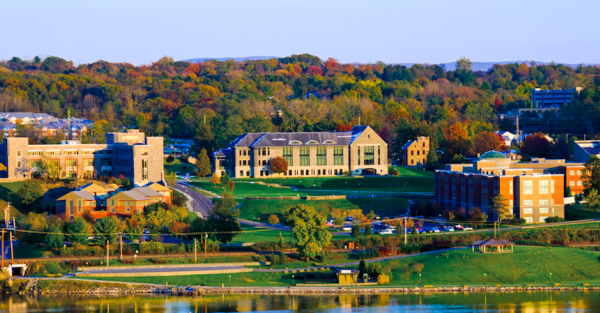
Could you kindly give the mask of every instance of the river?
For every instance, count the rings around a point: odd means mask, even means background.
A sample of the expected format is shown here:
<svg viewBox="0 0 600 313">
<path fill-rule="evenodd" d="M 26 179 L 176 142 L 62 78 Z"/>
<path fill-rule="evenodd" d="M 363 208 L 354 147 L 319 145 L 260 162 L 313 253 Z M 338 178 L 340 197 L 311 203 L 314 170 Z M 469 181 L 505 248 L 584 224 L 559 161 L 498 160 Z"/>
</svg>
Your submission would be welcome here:
<svg viewBox="0 0 600 313">
<path fill-rule="evenodd" d="M 191 312 L 290 312 L 294 311 L 303 312 L 335 313 L 350 312 L 468 312 L 476 311 L 489 312 L 600 312 L 600 292 L 516 292 L 512 293 L 417 294 L 341 295 L 219 295 L 188 297 L 158 296 L 105 297 L 95 296 L 80 297 L 70 296 L 41 296 L 35 297 L 18 295 L 0 296 L 0 312 L 107 312 L 134 313 Z"/>
</svg>

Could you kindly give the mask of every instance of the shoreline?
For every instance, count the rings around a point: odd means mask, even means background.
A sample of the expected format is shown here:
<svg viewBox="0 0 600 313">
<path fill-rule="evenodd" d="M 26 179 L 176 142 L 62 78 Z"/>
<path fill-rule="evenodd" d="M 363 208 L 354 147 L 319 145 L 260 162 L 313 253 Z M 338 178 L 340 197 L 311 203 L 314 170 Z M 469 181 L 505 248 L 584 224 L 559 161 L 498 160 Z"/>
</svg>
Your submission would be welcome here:
<svg viewBox="0 0 600 313">
<path fill-rule="evenodd" d="M 600 286 L 527 286 L 523 287 L 505 286 L 436 286 L 414 287 L 372 287 L 350 286 L 328 287 L 312 287 L 308 286 L 298 287 L 222 287 L 180 286 L 174 287 L 163 285 L 135 283 L 103 282 L 80 280 L 16 279 L 10 285 L 10 290 L 4 290 L 9 294 L 20 294 L 37 296 L 54 295 L 154 295 L 192 296 L 233 294 L 294 295 L 329 294 L 397 294 L 442 293 L 486 293 L 509 292 L 537 292 L 560 291 L 589 291 L 600 292 Z M 39 281 L 45 281 L 40 286 Z"/>
</svg>

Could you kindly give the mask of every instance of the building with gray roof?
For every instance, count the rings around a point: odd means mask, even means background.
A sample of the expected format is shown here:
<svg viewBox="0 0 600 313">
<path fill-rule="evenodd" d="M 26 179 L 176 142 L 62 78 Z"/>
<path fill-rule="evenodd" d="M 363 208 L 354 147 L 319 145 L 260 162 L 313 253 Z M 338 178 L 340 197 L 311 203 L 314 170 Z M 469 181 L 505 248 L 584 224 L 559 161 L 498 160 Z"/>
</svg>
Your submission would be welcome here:
<svg viewBox="0 0 600 313">
<path fill-rule="evenodd" d="M 354 175 L 388 175 L 388 149 L 387 145 L 374 130 L 367 126 L 355 126 L 351 131 L 337 132 L 245 133 L 236 138 L 225 148 L 217 150 L 212 156 L 213 172 L 220 176 L 226 173 L 231 177 L 273 177 L 330 176 L 339 175 L 348 172 Z M 274 173 L 270 168 L 270 161 L 276 157 L 282 157 L 287 161 L 288 170 L 283 173 Z"/>
</svg>

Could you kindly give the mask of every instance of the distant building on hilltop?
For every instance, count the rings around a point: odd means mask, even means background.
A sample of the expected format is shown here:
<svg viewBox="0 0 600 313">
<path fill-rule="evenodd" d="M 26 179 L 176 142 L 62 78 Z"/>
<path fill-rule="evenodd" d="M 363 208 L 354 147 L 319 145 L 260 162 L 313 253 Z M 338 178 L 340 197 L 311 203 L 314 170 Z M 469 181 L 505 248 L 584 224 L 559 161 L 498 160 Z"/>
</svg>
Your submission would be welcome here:
<svg viewBox="0 0 600 313">
<path fill-rule="evenodd" d="M 533 107 L 538 108 L 559 107 L 563 105 L 569 104 L 573 99 L 582 89 L 581 87 L 575 87 L 575 88 L 563 90 L 564 89 L 552 90 L 542 90 L 539 88 L 532 89 L 531 94 L 531 98 Z"/>
<path fill-rule="evenodd" d="M 401 164 L 405 166 L 421 167 L 426 164 L 430 148 L 430 141 L 429 137 L 425 137 L 421 136 L 416 138 L 418 139 L 412 141 L 408 141 L 402 148 L 401 160 Z"/>
<path fill-rule="evenodd" d="M 351 131 L 343 132 L 302 132 L 280 133 L 246 133 L 233 140 L 228 146 L 213 153 L 213 172 L 220 176 L 226 172 L 231 177 L 251 177 L 262 178 L 271 177 L 275 174 L 270 169 L 270 162 L 274 157 L 281 156 L 288 162 L 288 170 L 281 175 L 285 177 L 320 176 L 328 176 L 341 175 L 345 172 L 349 172 L 353 175 L 388 175 L 388 149 L 387 145 L 374 130 L 367 126 L 354 126 Z"/>
</svg>

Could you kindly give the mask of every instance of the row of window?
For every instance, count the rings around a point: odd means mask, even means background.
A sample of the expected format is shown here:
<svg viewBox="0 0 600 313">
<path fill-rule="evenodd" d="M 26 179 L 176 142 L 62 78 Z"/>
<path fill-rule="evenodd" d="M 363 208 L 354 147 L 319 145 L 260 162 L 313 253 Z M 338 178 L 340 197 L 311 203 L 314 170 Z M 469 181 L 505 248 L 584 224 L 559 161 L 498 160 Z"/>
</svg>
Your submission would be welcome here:
<svg viewBox="0 0 600 313">
<path fill-rule="evenodd" d="M 548 206 L 549 201 L 547 200 L 549 199 L 540 199 L 539 202 L 539 206 Z M 533 200 L 523 200 L 523 206 L 533 206 Z M 551 201 L 550 200 L 551 205 L 554 205 L 554 199 L 550 199 Z"/>
<path fill-rule="evenodd" d="M 526 223 L 533 223 L 533 217 L 524 217 L 524 218 L 526 221 Z M 540 223 L 544 223 L 547 217 L 543 216 L 541 216 L 540 215 L 539 220 Z"/>
<path fill-rule="evenodd" d="M 318 175 L 342 175 L 343 171 L 342 169 L 315 169 L 310 170 L 306 170 L 289 170 L 283 173 L 285 177 L 286 176 L 297 176 Z M 263 170 L 259 171 L 259 176 L 263 177 L 269 175 L 269 170 L 261 171 Z M 244 171 L 240 171 L 240 177 L 244 177 Z M 249 177 L 250 176 L 250 172 L 246 170 L 245 174 Z"/>
<path fill-rule="evenodd" d="M 547 207 L 540 207 L 539 209 L 539 213 L 542 214 L 548 214 L 549 212 L 549 208 Z M 523 210 L 523 214 L 533 214 L 533 208 L 524 208 Z"/>
<path fill-rule="evenodd" d="M 582 186 L 582 181 L 578 181 L 576 182 L 577 186 Z M 575 186 L 575 181 L 570 181 L 569 184 L 571 186 Z"/>
</svg>

